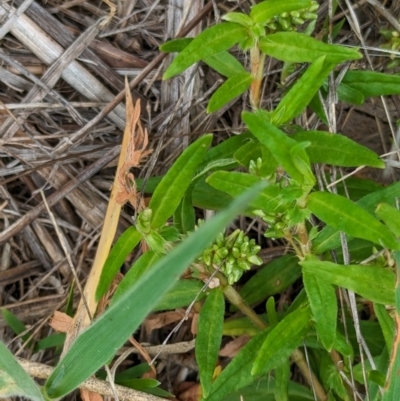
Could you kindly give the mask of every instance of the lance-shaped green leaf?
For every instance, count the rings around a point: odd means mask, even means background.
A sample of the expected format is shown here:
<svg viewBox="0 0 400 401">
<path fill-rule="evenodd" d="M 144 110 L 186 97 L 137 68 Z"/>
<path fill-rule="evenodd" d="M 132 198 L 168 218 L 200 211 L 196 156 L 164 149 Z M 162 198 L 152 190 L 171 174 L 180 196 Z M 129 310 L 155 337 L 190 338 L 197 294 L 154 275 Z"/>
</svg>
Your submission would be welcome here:
<svg viewBox="0 0 400 401">
<path fill-rule="evenodd" d="M 260 178 L 246 173 L 233 172 L 217 171 L 208 177 L 207 182 L 213 187 L 234 197 L 236 197 L 258 182 L 262 182 Z M 283 206 L 280 197 L 282 189 L 277 185 L 270 185 L 261 192 L 259 196 L 252 201 L 250 205 L 251 209 L 259 209 L 268 212 L 273 212 L 281 210 Z"/>
<path fill-rule="evenodd" d="M 400 328 L 400 252 L 395 252 L 396 271 L 397 281 L 396 279 L 395 298 L 396 314 L 395 318 L 397 335 L 395 336 L 395 340 L 393 346 L 386 380 L 385 391 L 383 397 L 383 401 L 396 401 L 400 392 L 400 380 L 398 380 L 398 373 L 400 370 L 400 340 L 398 335 Z"/>
<path fill-rule="evenodd" d="M 281 365 L 292 353 L 300 344 L 307 332 L 310 319 L 310 311 L 309 307 L 305 307 L 296 310 L 286 316 L 276 326 L 272 328 L 259 350 L 251 372 L 252 375 L 259 375 L 267 372 Z"/>
<path fill-rule="evenodd" d="M 303 267 L 303 272 L 319 278 L 327 282 L 350 290 L 373 302 L 386 305 L 394 305 L 395 274 L 389 270 L 375 266 L 361 265 L 340 265 L 325 261 L 313 260 L 311 261 L 304 261 L 300 263 Z"/>
<path fill-rule="evenodd" d="M 246 14 L 239 12 L 231 12 L 227 14 L 225 14 L 222 18 L 222 19 L 229 22 L 233 22 L 244 26 L 246 27 L 250 27 L 254 25 L 254 21 Z"/>
<path fill-rule="evenodd" d="M 376 190 L 358 200 L 357 204 L 368 212 L 373 213 L 379 203 L 387 203 L 395 206 L 396 198 L 400 196 L 400 181 L 380 190 Z M 340 237 L 338 232 L 335 228 L 327 226 L 323 229 L 314 241 L 313 245 L 314 251 L 318 254 L 325 252 L 327 250 L 338 248 L 340 245 Z"/>
<path fill-rule="evenodd" d="M 232 55 L 228 51 L 224 51 L 206 58 L 203 61 L 209 66 L 222 75 L 228 77 L 246 72 L 246 71 L 242 64 Z M 193 40 L 193 38 L 181 38 L 172 40 L 160 46 L 160 50 L 167 53 L 176 52 L 180 52 L 184 50 Z"/>
<path fill-rule="evenodd" d="M 251 305 L 256 304 L 266 299 L 271 296 L 281 292 L 287 288 L 297 280 L 301 275 L 301 269 L 298 263 L 298 259 L 291 255 L 285 255 L 275 259 L 257 271 L 256 274 L 249 279 L 240 290 L 240 294 L 246 303 Z"/>
<path fill-rule="evenodd" d="M 185 234 L 194 230 L 195 224 L 195 211 L 192 204 L 192 191 L 189 189 L 184 196 L 181 201 L 181 202 L 175 212 L 173 220 L 174 221 L 174 225 L 180 233 Z"/>
<path fill-rule="evenodd" d="M 226 51 L 222 52 L 206 58 L 203 60 L 206 64 L 212 68 L 220 74 L 229 78 L 246 72 L 244 66 L 232 55 Z"/>
<path fill-rule="evenodd" d="M 216 25 L 205 30 L 201 33 L 186 47 L 179 53 L 164 74 L 163 79 L 169 79 L 179 74 L 188 68 L 193 64 L 199 61 L 229 49 L 240 41 L 245 39 L 247 35 L 247 29 L 241 25 L 227 22 Z"/>
<path fill-rule="evenodd" d="M 115 276 L 120 269 L 127 257 L 142 239 L 142 235 L 138 232 L 134 226 L 131 226 L 121 235 L 111 250 L 102 270 L 98 286 L 96 290 L 96 299 L 98 300 L 105 295 Z"/>
<path fill-rule="evenodd" d="M 203 161 L 199 166 L 199 169 L 203 169 L 212 162 L 225 159 L 233 158 L 235 153 L 238 148 L 254 139 L 253 135 L 248 132 L 238 135 L 234 135 L 215 146 L 209 149 Z M 237 165 L 234 166 L 237 167 Z"/>
<path fill-rule="evenodd" d="M 192 201 L 194 206 L 199 208 L 213 210 L 221 210 L 225 208 L 233 201 L 233 197 L 226 193 L 220 191 L 216 189 L 210 185 L 206 183 L 205 179 L 200 179 L 196 184 L 193 191 L 192 196 Z"/>
<path fill-rule="evenodd" d="M 289 401 L 289 392 L 290 374 L 291 376 L 290 367 L 290 359 L 284 361 L 280 366 L 275 369 L 275 385 L 274 389 L 275 401 Z"/>
<path fill-rule="evenodd" d="M 378 205 L 376 211 L 377 216 L 382 219 L 396 237 L 400 237 L 400 211 L 386 203 L 382 203 Z"/>
<path fill-rule="evenodd" d="M 282 61 L 294 63 L 302 63 L 306 62 L 311 63 L 321 57 L 326 57 L 327 62 L 334 64 L 338 64 L 350 60 L 356 60 L 362 58 L 362 55 L 356 50 L 337 45 L 332 45 L 324 43 L 304 34 L 295 32 L 279 32 L 274 34 L 268 35 L 260 39 L 259 46 L 264 53 L 277 59 Z"/>
<path fill-rule="evenodd" d="M 292 138 L 300 142 L 310 142 L 310 146 L 306 147 L 306 151 L 309 156 L 312 163 L 322 163 L 345 167 L 349 167 L 368 166 L 380 168 L 385 168 L 385 164 L 376 153 L 369 149 L 340 134 L 336 134 L 323 131 L 302 131 L 292 135 Z"/>
<path fill-rule="evenodd" d="M 277 161 L 290 175 L 290 176 L 300 184 L 303 182 L 303 174 L 301 173 L 293 162 L 290 153 L 292 148 L 297 145 L 297 142 L 290 138 L 284 133 L 268 121 L 261 112 L 254 113 L 244 112 L 242 114 L 242 118 L 253 134 L 260 142 L 262 144 L 268 148 L 273 156 Z"/>
<path fill-rule="evenodd" d="M 364 95 L 359 91 L 341 82 L 337 88 L 337 93 L 339 100 L 343 101 L 344 102 L 353 104 L 357 105 L 361 105 L 364 103 L 365 99 Z"/>
<path fill-rule="evenodd" d="M 400 244 L 387 227 L 382 224 L 369 213 L 357 204 L 350 200 L 342 196 L 326 192 L 314 192 L 307 197 L 307 206 L 311 211 L 315 215 L 321 220 L 330 226 L 351 236 L 368 240 L 372 242 L 388 248 L 394 250 L 400 249 Z"/>
<path fill-rule="evenodd" d="M 168 219 L 172 216 L 182 199 L 186 191 L 190 185 L 194 174 L 197 168 L 204 158 L 208 148 L 212 140 L 212 135 L 205 135 L 189 146 L 178 158 L 157 186 L 149 203 L 149 207 L 152 211 L 151 228 L 156 229 L 162 227 Z"/>
<path fill-rule="evenodd" d="M 0 341 L 0 398 L 6 398 L 19 396 L 25 398 L 36 401 L 45 401 L 38 387 L 30 376 L 28 375 L 2 341 Z"/>
<path fill-rule="evenodd" d="M 361 71 L 351 70 L 346 73 L 341 82 L 349 87 L 362 93 L 364 97 L 386 96 L 391 95 L 400 94 L 400 76 L 396 74 L 390 74 L 368 71 Z"/>
<path fill-rule="evenodd" d="M 218 358 L 218 355 L 221 344 L 223 328 L 225 305 L 224 297 L 222 292 L 218 287 L 210 292 L 200 312 L 198 324 L 198 331 L 196 339 L 195 353 L 200 375 L 200 380 L 202 388 L 203 397 L 207 398 L 211 390 L 212 381 Z"/>
<path fill-rule="evenodd" d="M 256 5 L 251 8 L 250 16 L 254 22 L 263 24 L 267 22 L 272 18 L 283 13 L 288 12 L 300 10 L 311 6 L 311 0 L 287 0 L 283 1 L 279 0 L 269 0 L 267 1 L 263 1 Z"/>
<path fill-rule="evenodd" d="M 176 52 L 180 53 L 182 51 L 193 41 L 193 38 L 178 38 L 169 41 L 163 44 L 159 47 L 160 51 L 167 53 L 171 53 Z"/>
<path fill-rule="evenodd" d="M 59 398 L 69 393 L 106 363 L 133 333 L 166 292 L 173 287 L 179 276 L 216 237 L 236 215 L 242 212 L 246 206 L 258 193 L 263 186 L 258 184 L 234 201 L 230 207 L 208 221 L 168 254 L 160 260 L 115 302 L 85 331 L 77 338 L 68 351 L 58 364 L 45 384 L 45 393 L 48 398 Z"/>
<path fill-rule="evenodd" d="M 337 301 L 334 287 L 330 283 L 323 280 L 320 277 L 314 276 L 303 270 L 303 281 L 309 301 L 318 336 L 324 347 L 329 351 L 331 351 L 336 338 L 336 327 L 338 307 L 337 306 Z"/>
<path fill-rule="evenodd" d="M 271 121 L 278 125 L 282 125 L 288 122 L 303 112 L 314 96 L 323 84 L 329 74 L 335 66 L 332 62 L 329 62 L 324 55 L 314 61 L 283 98 L 271 115 Z"/>
<path fill-rule="evenodd" d="M 250 86 L 254 78 L 248 72 L 244 72 L 230 77 L 214 92 L 207 107 L 207 112 L 210 113 L 217 111 L 229 102 L 244 93 Z"/>
</svg>

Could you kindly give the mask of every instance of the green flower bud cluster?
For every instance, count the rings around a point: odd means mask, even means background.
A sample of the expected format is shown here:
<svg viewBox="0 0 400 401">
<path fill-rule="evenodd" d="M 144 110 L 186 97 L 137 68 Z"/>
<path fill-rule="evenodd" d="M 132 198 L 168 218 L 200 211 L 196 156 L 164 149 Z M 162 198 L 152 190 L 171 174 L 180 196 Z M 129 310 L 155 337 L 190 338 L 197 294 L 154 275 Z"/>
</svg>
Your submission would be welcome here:
<svg viewBox="0 0 400 401">
<path fill-rule="evenodd" d="M 139 213 L 136 224 L 136 229 L 141 233 L 143 237 L 150 249 L 160 254 L 164 254 L 173 249 L 170 233 L 166 230 L 170 227 L 163 228 L 159 231 L 155 230 L 151 227 L 152 213 L 152 209 L 147 208 Z M 166 233 L 163 232 L 166 231 Z"/>
<path fill-rule="evenodd" d="M 307 8 L 295 11 L 289 12 L 285 12 L 272 18 L 266 23 L 266 27 L 272 32 L 283 31 L 296 31 L 298 26 L 303 25 L 306 21 L 313 20 L 317 20 L 317 12 L 319 5 L 316 1 L 312 1 L 311 6 Z"/>
<path fill-rule="evenodd" d="M 380 46 L 380 47 L 384 49 L 387 49 L 393 51 L 399 52 L 400 50 L 400 32 L 388 29 L 384 29 L 380 30 L 381 35 L 388 41 Z M 395 54 L 392 53 L 388 55 L 391 60 L 392 61 L 388 63 L 387 68 L 395 68 L 399 66 L 400 66 L 400 58 Z"/>
<path fill-rule="evenodd" d="M 262 265 L 262 259 L 256 254 L 261 250 L 260 246 L 256 244 L 254 239 L 249 239 L 242 230 L 238 229 L 228 236 L 226 236 L 222 233 L 219 234 L 214 244 L 204 250 L 198 261 L 203 263 L 209 268 L 219 268 L 221 272 L 225 274 L 230 285 L 231 285 L 238 281 L 244 272 L 245 271 L 250 269 L 252 265 Z"/>
<path fill-rule="evenodd" d="M 284 231 L 288 224 L 284 221 L 285 219 L 285 215 L 281 214 L 266 213 L 261 210 L 254 210 L 253 213 L 257 216 L 261 218 L 268 224 L 268 228 L 264 235 L 266 238 L 270 238 L 274 239 L 286 237 Z"/>
</svg>

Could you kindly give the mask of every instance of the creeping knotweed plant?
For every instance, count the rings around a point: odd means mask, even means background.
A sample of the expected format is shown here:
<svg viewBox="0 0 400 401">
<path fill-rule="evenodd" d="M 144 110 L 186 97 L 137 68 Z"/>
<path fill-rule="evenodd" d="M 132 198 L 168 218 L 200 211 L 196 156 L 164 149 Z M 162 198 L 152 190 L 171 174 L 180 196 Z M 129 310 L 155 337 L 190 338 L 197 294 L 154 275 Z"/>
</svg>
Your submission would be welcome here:
<svg viewBox="0 0 400 401">
<path fill-rule="evenodd" d="M 218 234 L 216 241 L 209 247 L 205 249 L 199 259 L 207 268 L 219 268 L 221 272 L 225 274 L 230 285 L 238 281 L 244 272 L 250 269 L 252 265 L 262 265 L 262 259 L 256 254 L 260 251 L 261 247 L 255 243 L 255 239 L 249 239 L 242 230 L 238 229 L 226 237 L 223 233 Z"/>
</svg>

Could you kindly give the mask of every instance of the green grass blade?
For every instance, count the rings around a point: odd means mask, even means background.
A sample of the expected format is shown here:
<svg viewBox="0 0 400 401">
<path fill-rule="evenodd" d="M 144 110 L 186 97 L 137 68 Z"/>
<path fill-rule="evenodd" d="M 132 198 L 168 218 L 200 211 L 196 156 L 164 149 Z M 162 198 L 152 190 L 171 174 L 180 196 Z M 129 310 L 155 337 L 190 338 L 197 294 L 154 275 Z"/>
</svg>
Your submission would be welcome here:
<svg viewBox="0 0 400 401">
<path fill-rule="evenodd" d="M 362 296 L 370 301 L 385 305 L 394 305 L 395 274 L 391 271 L 377 266 L 361 265 L 340 265 L 325 261 L 312 260 L 299 263 L 303 266 L 303 272 L 307 273 L 333 284 L 350 290 Z"/>
<path fill-rule="evenodd" d="M 58 364 L 45 384 L 45 391 L 50 398 L 59 398 L 69 393 L 111 359 L 115 353 L 124 343 L 156 305 L 164 294 L 173 287 L 179 276 L 201 252 L 204 248 L 208 246 L 233 218 L 244 210 L 246 206 L 259 192 L 264 185 L 259 184 L 248 191 L 233 202 L 231 206 L 207 222 L 152 267 L 135 285 L 130 288 L 115 302 L 110 306 L 108 310 L 77 338 L 65 356 Z"/>
<path fill-rule="evenodd" d="M 30 399 L 36 401 L 44 401 L 43 397 L 38 387 L 30 376 L 25 371 L 5 345 L 0 340 L 0 398 L 5 398 L 18 396 Z"/>
<path fill-rule="evenodd" d="M 197 168 L 204 158 L 208 148 L 212 140 L 212 135 L 204 135 L 188 147 L 178 158 L 157 186 L 149 203 L 149 207 L 152 211 L 151 228 L 156 229 L 162 227 L 168 219 L 172 216 L 182 199 L 186 191 L 190 185 L 194 174 Z"/>
<path fill-rule="evenodd" d="M 203 396 L 206 398 L 211 391 L 212 381 L 218 358 L 218 354 L 221 344 L 223 328 L 225 305 L 224 297 L 222 291 L 218 288 L 211 291 L 207 297 L 205 302 L 200 312 L 198 324 L 198 330 L 195 349 L 196 360 L 199 367 L 200 379 Z"/>
</svg>

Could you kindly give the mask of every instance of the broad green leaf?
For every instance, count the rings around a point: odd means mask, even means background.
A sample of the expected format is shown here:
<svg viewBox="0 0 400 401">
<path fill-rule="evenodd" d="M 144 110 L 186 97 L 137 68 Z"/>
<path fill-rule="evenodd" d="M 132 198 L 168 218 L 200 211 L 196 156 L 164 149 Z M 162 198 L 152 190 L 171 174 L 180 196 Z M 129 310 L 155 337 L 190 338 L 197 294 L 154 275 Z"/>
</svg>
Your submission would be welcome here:
<svg viewBox="0 0 400 401">
<path fill-rule="evenodd" d="M 360 295 L 370 301 L 386 305 L 394 305 L 395 274 L 389 270 L 375 266 L 361 265 L 340 265 L 325 261 L 313 260 L 300 262 L 303 267 L 303 272 L 319 278 L 331 284 L 339 286 L 350 290 Z"/>
<path fill-rule="evenodd" d="M 393 342 L 395 333 L 395 322 L 386 309 L 384 305 L 374 303 L 374 310 L 375 314 L 378 319 L 386 343 L 386 347 L 389 353 L 391 352 Z"/>
<path fill-rule="evenodd" d="M 292 161 L 290 155 L 290 149 L 298 143 L 292 139 L 268 121 L 266 119 L 263 114 L 259 112 L 256 113 L 242 112 L 242 118 L 253 134 L 261 143 L 269 149 L 271 153 L 280 165 L 290 174 L 292 178 L 300 184 L 303 182 L 303 176 Z"/>
<path fill-rule="evenodd" d="M 306 149 L 310 143 L 308 142 L 300 142 L 291 148 L 290 151 L 291 160 L 300 173 L 304 176 L 304 185 L 311 189 L 314 185 L 316 180 L 313 173 L 311 169 L 310 161 L 307 152 L 306 154 Z"/>
<path fill-rule="evenodd" d="M 201 33 L 186 47 L 179 53 L 164 74 L 163 79 L 165 80 L 173 77 L 179 74 L 188 68 L 193 64 L 199 61 L 229 49 L 247 36 L 246 28 L 238 24 L 226 22 L 216 25 L 205 30 Z"/>
<path fill-rule="evenodd" d="M 264 53 L 277 59 L 282 61 L 296 63 L 302 63 L 306 62 L 311 63 L 322 57 L 326 57 L 327 63 L 338 64 L 350 60 L 356 60 L 362 58 L 362 55 L 356 50 L 337 45 L 331 45 L 324 43 L 304 34 L 295 32 L 280 32 L 268 35 L 260 39 L 259 46 Z"/>
<path fill-rule="evenodd" d="M 265 339 L 270 334 L 270 329 L 266 329 L 254 337 L 247 343 L 213 382 L 211 392 L 207 398 L 207 401 L 220 401 L 223 397 L 250 384 L 257 378 L 252 376 L 251 369 L 255 359 L 258 354 Z"/>
<path fill-rule="evenodd" d="M 133 286 L 142 277 L 144 273 L 152 267 L 163 255 L 151 250 L 149 250 L 138 258 L 125 275 L 122 280 L 119 284 L 112 298 L 112 302 L 114 302 L 123 294 Z"/>
<path fill-rule="evenodd" d="M 342 196 L 326 192 L 314 192 L 307 197 L 307 207 L 321 220 L 330 226 L 351 236 L 368 240 L 372 242 L 388 248 L 394 250 L 400 249 L 400 244 L 386 226 L 381 223 L 370 214 L 357 204 Z"/>
<path fill-rule="evenodd" d="M 290 371 L 290 359 L 284 361 L 280 366 L 275 369 L 275 385 L 274 389 L 275 401 L 289 401 L 289 385 L 291 372 Z"/>
<path fill-rule="evenodd" d="M 159 47 L 160 51 L 167 53 L 180 52 L 184 50 L 193 40 L 193 38 L 177 38 L 179 39 L 174 39 L 167 42 L 163 44 Z"/>
<path fill-rule="evenodd" d="M 221 344 L 223 328 L 225 306 L 225 302 L 223 294 L 220 288 L 212 289 L 207 298 L 200 312 L 198 324 L 198 332 L 196 338 L 195 353 L 197 365 L 198 364 L 203 397 L 207 398 L 211 390 L 212 381 L 218 358 L 218 355 Z"/>
<path fill-rule="evenodd" d="M 227 209 L 208 221 L 159 261 L 115 302 L 85 331 L 77 338 L 66 354 L 58 364 L 46 382 L 44 390 L 48 398 L 59 398 L 75 389 L 85 380 L 93 374 L 103 365 L 107 363 L 157 304 L 165 293 L 173 287 L 179 276 L 216 237 L 237 214 L 241 213 L 254 196 L 260 191 L 262 185 L 258 184 L 233 202 L 231 206 Z"/>
<path fill-rule="evenodd" d="M 298 10 L 310 7 L 311 5 L 311 0 L 287 0 L 283 1 L 279 0 L 269 0 L 267 1 L 263 1 L 256 5 L 251 8 L 250 16 L 254 22 L 263 24 L 267 22 L 272 18 L 285 12 L 297 11 Z"/>
<path fill-rule="evenodd" d="M 252 305 L 261 302 L 271 296 L 279 293 L 285 290 L 301 276 L 301 269 L 297 258 L 291 255 L 285 255 L 272 261 L 258 270 L 256 274 L 249 279 L 240 290 L 240 293 L 246 303 Z"/>
<path fill-rule="evenodd" d="M 96 300 L 98 300 L 105 295 L 112 281 L 127 257 L 142 239 L 142 235 L 137 230 L 134 226 L 131 226 L 121 235 L 111 250 L 102 270 L 98 286 L 96 290 Z"/>
<path fill-rule="evenodd" d="M 335 290 L 333 286 L 319 277 L 312 275 L 305 271 L 303 271 L 303 281 L 309 301 L 318 336 L 325 349 L 331 351 L 335 341 L 336 335 L 336 327 L 338 308 Z"/>
<path fill-rule="evenodd" d="M 212 113 L 218 110 L 224 106 L 232 100 L 237 97 L 244 93 L 250 86 L 254 78 L 248 72 L 244 72 L 237 75 L 232 76 L 219 87 L 214 93 L 211 98 L 207 107 L 207 113 Z"/>
<path fill-rule="evenodd" d="M 375 152 L 353 141 L 345 136 L 339 134 L 335 134 L 323 131 L 301 131 L 291 136 L 297 141 L 302 142 L 308 141 L 312 144 L 305 149 L 312 163 L 322 163 L 345 167 L 349 167 L 368 166 L 380 168 L 385 168 L 385 164 Z"/>
<path fill-rule="evenodd" d="M 280 366 L 292 353 L 300 344 L 307 332 L 310 319 L 310 310 L 308 306 L 297 310 L 289 314 L 274 327 L 271 330 L 258 351 L 256 358 L 251 371 L 251 375 L 256 375 L 264 374 L 271 370 Z"/>
<path fill-rule="evenodd" d="M 359 91 L 365 97 L 386 96 L 400 94 L 400 76 L 396 74 L 387 74 L 378 72 L 350 70 L 344 76 L 341 83 L 346 85 L 352 89 Z"/>
<path fill-rule="evenodd" d="M 202 290 L 204 285 L 201 281 L 192 279 L 181 279 L 176 282 L 173 288 L 164 295 L 161 300 L 153 310 L 153 311 L 172 310 L 179 308 L 187 307 L 189 305 L 195 300 L 201 300 L 205 297 L 205 293 Z"/>
<path fill-rule="evenodd" d="M 209 66 L 220 74 L 224 76 L 229 78 L 236 75 L 246 72 L 244 66 L 232 55 L 228 51 L 224 51 L 206 58 L 203 61 Z"/>
<path fill-rule="evenodd" d="M 376 215 L 381 219 L 382 219 L 396 237 L 400 237 L 400 211 L 393 207 L 385 203 L 378 204 L 376 211 Z"/>
<path fill-rule="evenodd" d="M 202 161 L 212 140 L 212 135 L 205 135 L 190 145 L 178 158 L 157 186 L 155 190 L 148 206 L 152 211 L 151 228 L 156 229 L 162 227 L 168 219 L 172 216 L 182 199 L 186 191 L 190 185 L 194 174 L 197 168 Z"/>
<path fill-rule="evenodd" d="M 233 172 L 217 171 L 210 175 L 207 180 L 210 185 L 219 190 L 227 193 L 233 197 L 236 197 L 258 182 L 261 182 L 260 178 L 246 173 Z M 281 188 L 277 185 L 270 185 L 262 191 L 260 195 L 251 202 L 250 208 L 255 209 L 260 209 L 267 212 L 273 212 L 281 210 L 282 206 L 280 197 L 281 193 Z"/>
<path fill-rule="evenodd" d="M 335 65 L 323 56 L 314 61 L 297 81 L 280 102 L 272 114 L 271 119 L 272 122 L 277 125 L 282 125 L 290 121 L 302 113 L 311 101 L 322 85 L 329 74 L 335 66 Z"/>
<path fill-rule="evenodd" d="M 394 256 L 396 264 L 396 275 L 397 277 L 395 291 L 395 300 L 396 314 L 395 318 L 396 324 L 396 330 L 397 334 L 394 341 L 391 354 L 389 368 L 388 368 L 384 394 L 383 397 L 383 401 L 396 401 L 400 392 L 400 380 L 398 380 L 398 373 L 400 370 L 400 358 L 399 337 L 398 335 L 400 327 L 399 328 L 400 316 L 400 252 L 395 252 Z"/>
<path fill-rule="evenodd" d="M 206 183 L 204 179 L 200 179 L 196 184 L 193 190 L 192 194 L 192 198 L 193 206 L 203 209 L 216 210 L 221 210 L 225 208 L 233 201 L 233 197 L 229 195 L 214 188 Z"/>
<path fill-rule="evenodd" d="M 28 375 L 2 341 L 0 341 L 0 398 L 6 398 L 18 396 L 30 399 L 36 401 L 45 401 L 38 387 L 30 376 Z"/>
<path fill-rule="evenodd" d="M 394 207 L 397 197 L 400 197 L 400 181 L 385 188 L 383 188 L 363 197 L 357 201 L 357 204 L 368 212 L 373 213 L 380 202 L 381 203 L 388 203 Z M 325 252 L 327 250 L 334 249 L 340 247 L 340 238 L 339 233 L 334 227 L 325 227 L 318 235 L 313 244 L 314 252 L 318 254 Z"/>
<path fill-rule="evenodd" d="M 173 220 L 174 221 L 174 225 L 181 234 L 185 234 L 194 230 L 195 222 L 195 211 L 193 207 L 192 200 L 192 191 L 189 189 L 184 196 L 181 201 L 181 202 L 175 212 Z"/>
</svg>

